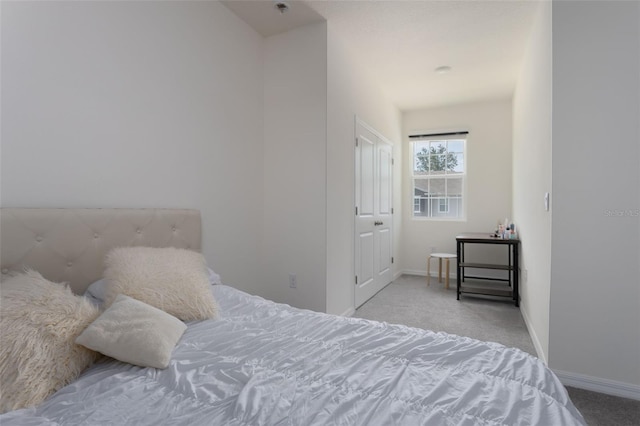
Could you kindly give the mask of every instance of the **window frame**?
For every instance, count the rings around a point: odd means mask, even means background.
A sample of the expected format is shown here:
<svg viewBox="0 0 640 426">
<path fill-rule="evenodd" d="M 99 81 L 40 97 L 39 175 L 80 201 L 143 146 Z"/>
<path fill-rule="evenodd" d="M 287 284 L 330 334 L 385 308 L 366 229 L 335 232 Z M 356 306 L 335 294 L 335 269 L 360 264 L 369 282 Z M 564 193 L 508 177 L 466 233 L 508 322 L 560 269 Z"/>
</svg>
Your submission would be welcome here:
<svg viewBox="0 0 640 426">
<path fill-rule="evenodd" d="M 409 178 L 411 182 L 411 196 L 414 201 L 414 209 L 411 214 L 411 220 L 422 221 L 434 221 L 467 222 L 467 209 L 468 199 L 467 184 L 468 178 L 467 174 L 468 154 L 467 144 L 471 135 L 467 132 L 467 134 L 458 134 L 450 136 L 440 136 L 413 138 L 409 139 L 409 149 L 408 162 Z M 433 207 L 428 202 L 425 211 L 428 216 L 416 216 L 415 204 L 415 200 L 423 198 L 416 195 L 416 179 L 427 180 L 438 179 L 461 179 L 461 194 L 460 199 L 462 203 L 462 211 L 461 216 L 453 217 L 449 217 L 429 216 L 429 210 L 440 210 L 440 202 L 438 202 L 438 207 Z M 461 173 L 449 175 L 445 173 L 439 174 L 415 175 L 415 164 L 416 160 L 415 151 L 415 144 L 434 141 L 444 141 L 457 140 L 462 141 L 462 151 L 463 169 Z M 446 133 L 446 131 L 433 131 L 429 132 L 414 132 L 411 134 L 433 134 Z M 450 211 L 450 200 L 447 200 L 447 212 Z M 457 130 L 451 133 L 457 133 L 461 131 Z M 423 191 L 422 187 L 417 189 Z"/>
</svg>

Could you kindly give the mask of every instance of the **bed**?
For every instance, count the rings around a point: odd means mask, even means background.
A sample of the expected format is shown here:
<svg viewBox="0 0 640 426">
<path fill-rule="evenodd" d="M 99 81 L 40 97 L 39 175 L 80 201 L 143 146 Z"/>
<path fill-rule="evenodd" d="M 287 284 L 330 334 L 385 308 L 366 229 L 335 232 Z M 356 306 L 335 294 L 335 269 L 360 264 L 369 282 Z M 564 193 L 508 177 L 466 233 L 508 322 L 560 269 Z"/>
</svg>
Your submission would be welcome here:
<svg viewBox="0 0 640 426">
<path fill-rule="evenodd" d="M 35 406 L 1 413 L 1 425 L 204 425 L 583 425 L 584 421 L 555 375 L 541 361 L 515 348 L 427 330 L 306 311 L 253 296 L 228 286 L 211 282 L 208 288 L 217 303 L 217 318 L 189 322 L 172 352 L 168 368 L 144 368 L 103 356 L 78 377 Z M 30 266 L 51 280 L 68 282 L 75 293 L 81 294 L 103 275 L 105 255 L 115 246 L 169 246 L 199 251 L 201 245 L 199 212 L 191 210 L 125 209 L 1 209 L 2 267 L 3 276 Z"/>
</svg>

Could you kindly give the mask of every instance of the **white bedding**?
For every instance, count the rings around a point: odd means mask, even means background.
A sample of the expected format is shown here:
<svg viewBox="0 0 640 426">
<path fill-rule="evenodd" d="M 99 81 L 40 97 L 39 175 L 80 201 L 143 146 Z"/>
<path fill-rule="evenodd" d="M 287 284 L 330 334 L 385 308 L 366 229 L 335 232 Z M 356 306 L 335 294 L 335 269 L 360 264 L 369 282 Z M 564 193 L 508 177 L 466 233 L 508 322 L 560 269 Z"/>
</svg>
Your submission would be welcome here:
<svg viewBox="0 0 640 426">
<path fill-rule="evenodd" d="M 537 359 L 517 349 L 446 334 L 352 318 L 343 318 L 296 309 L 251 296 L 227 286 L 212 287 L 220 308 L 220 319 L 191 323 L 173 353 L 172 361 L 166 370 L 137 367 L 116 361 L 104 361 L 87 370 L 77 381 L 62 389 L 38 407 L 11 412 L 0 416 L 1 425 L 159 425 L 489 425 L 583 425 L 584 421 L 555 375 Z"/>
</svg>

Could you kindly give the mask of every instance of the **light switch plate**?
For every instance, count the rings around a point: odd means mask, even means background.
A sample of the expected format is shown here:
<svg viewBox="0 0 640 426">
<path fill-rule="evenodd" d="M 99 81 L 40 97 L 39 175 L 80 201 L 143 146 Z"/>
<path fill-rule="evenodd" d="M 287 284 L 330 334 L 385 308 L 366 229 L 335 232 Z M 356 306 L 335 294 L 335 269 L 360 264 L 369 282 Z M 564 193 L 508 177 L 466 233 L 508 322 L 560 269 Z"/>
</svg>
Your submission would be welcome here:
<svg viewBox="0 0 640 426">
<path fill-rule="evenodd" d="M 546 191 L 544 198 L 545 211 L 549 211 L 550 194 L 547 192 Z"/>
</svg>

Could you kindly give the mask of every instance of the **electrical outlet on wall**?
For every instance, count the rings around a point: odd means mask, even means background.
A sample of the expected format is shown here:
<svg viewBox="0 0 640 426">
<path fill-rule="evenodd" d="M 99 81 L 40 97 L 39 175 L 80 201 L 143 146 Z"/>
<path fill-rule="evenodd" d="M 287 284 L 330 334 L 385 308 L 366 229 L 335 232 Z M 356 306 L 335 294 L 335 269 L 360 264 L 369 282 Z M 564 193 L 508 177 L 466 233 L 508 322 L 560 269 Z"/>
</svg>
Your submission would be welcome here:
<svg viewBox="0 0 640 426">
<path fill-rule="evenodd" d="M 523 280 L 523 284 L 526 284 L 528 281 L 528 271 L 525 267 L 525 269 L 523 269 L 522 280 Z"/>
<path fill-rule="evenodd" d="M 292 273 L 290 273 L 289 276 L 289 287 L 292 288 L 297 288 L 297 279 L 296 274 Z"/>
</svg>

